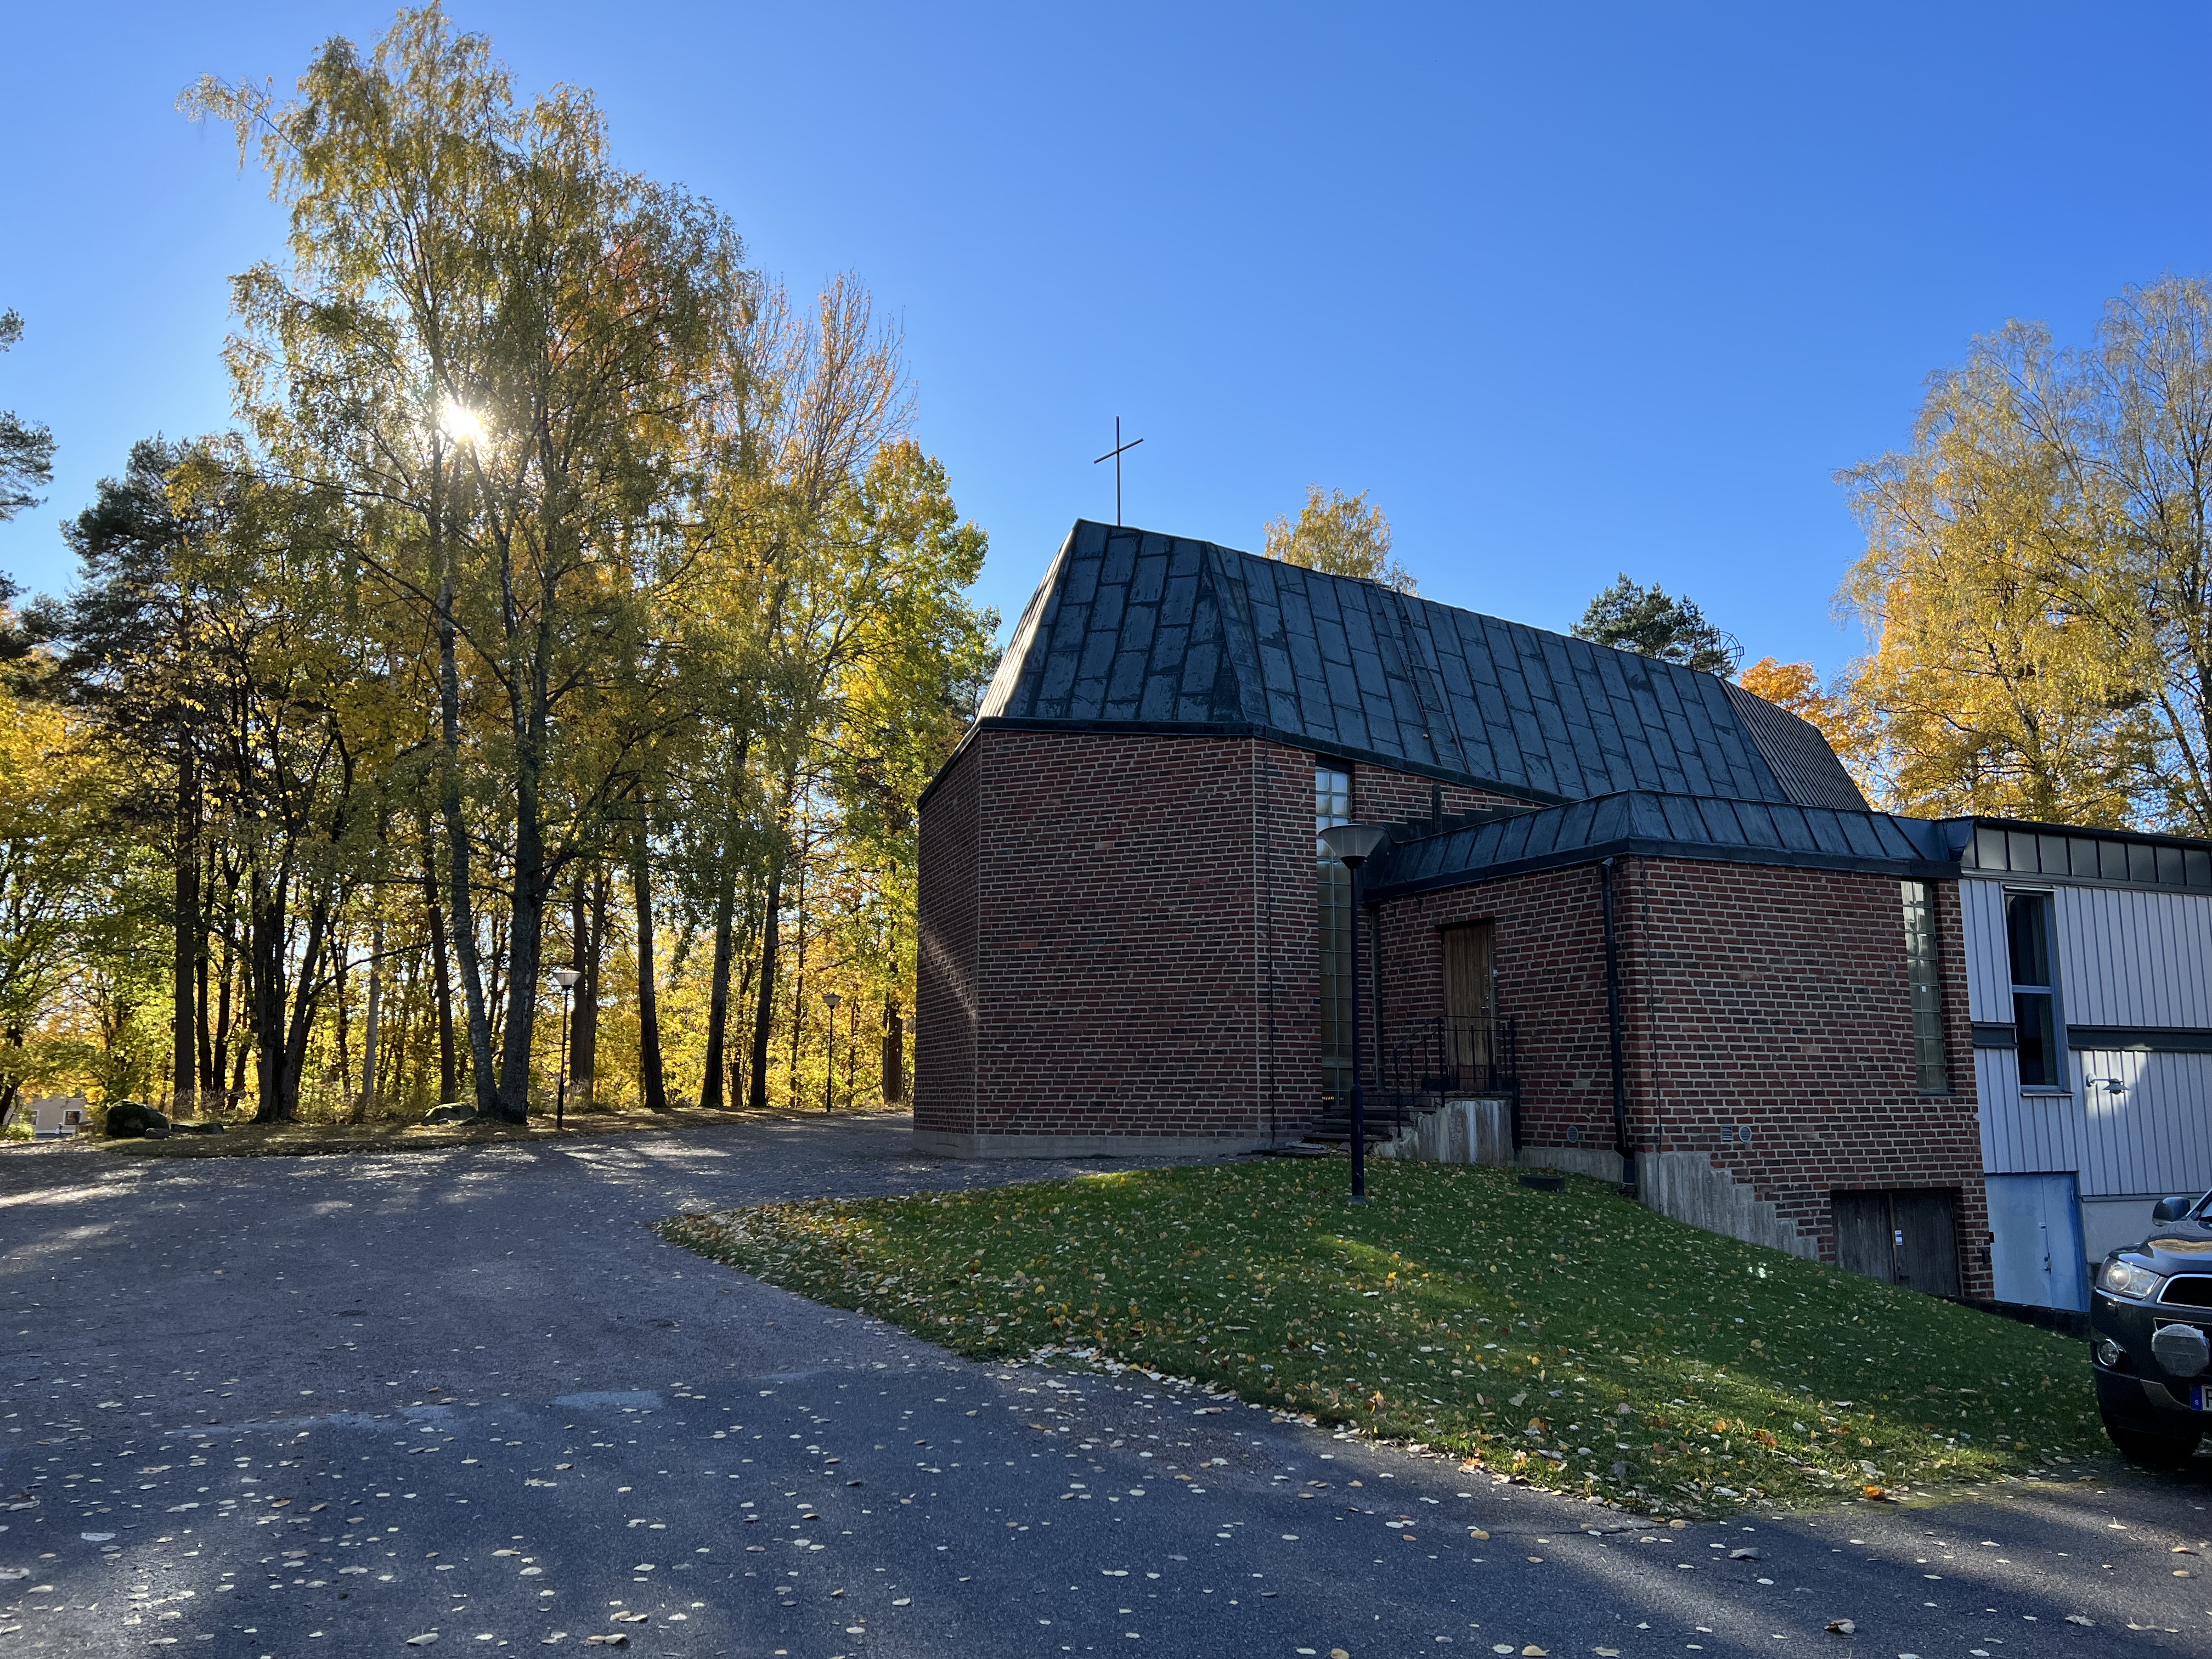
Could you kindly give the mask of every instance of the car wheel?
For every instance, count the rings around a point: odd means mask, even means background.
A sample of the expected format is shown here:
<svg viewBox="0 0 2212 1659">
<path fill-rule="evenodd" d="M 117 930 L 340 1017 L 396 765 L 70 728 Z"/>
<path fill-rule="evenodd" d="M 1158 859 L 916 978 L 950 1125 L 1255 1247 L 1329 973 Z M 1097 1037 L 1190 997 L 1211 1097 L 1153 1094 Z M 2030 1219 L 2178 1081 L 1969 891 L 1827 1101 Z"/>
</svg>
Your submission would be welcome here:
<svg viewBox="0 0 2212 1659">
<path fill-rule="evenodd" d="M 2119 1426 L 2107 1415 L 2104 1421 L 2105 1431 L 2118 1450 L 2130 1462 L 2144 1468 L 2171 1469 L 2187 1462 L 2197 1450 L 2202 1435 L 2197 1431 L 2171 1436 Z"/>
</svg>

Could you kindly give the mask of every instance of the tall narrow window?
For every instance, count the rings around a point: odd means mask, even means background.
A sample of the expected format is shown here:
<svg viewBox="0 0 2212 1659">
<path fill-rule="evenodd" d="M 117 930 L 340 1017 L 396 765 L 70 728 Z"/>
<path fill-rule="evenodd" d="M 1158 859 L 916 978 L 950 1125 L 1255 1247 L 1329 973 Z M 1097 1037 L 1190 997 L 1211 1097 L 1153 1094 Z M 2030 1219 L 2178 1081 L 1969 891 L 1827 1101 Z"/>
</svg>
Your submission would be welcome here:
<svg viewBox="0 0 2212 1659">
<path fill-rule="evenodd" d="M 1352 963 L 1350 956 L 1351 885 L 1349 873 L 1319 842 L 1320 831 L 1350 821 L 1352 806 L 1350 772 L 1317 765 L 1315 775 L 1315 818 L 1320 951 L 1321 1025 L 1323 1094 L 1332 1099 L 1348 1094 L 1351 1082 Z"/>
<path fill-rule="evenodd" d="M 1923 1094 L 1943 1094 L 1950 1091 L 1942 1011 L 1939 954 L 1932 888 L 1926 881 L 1901 881 L 1903 915 L 1918 1091 Z"/>
<path fill-rule="evenodd" d="M 2012 892 L 2007 894 L 2008 933 L 2020 1082 L 2024 1088 L 2064 1088 L 2065 1076 L 2057 1041 L 2057 1017 L 2051 946 L 2051 897 L 2043 893 Z"/>
</svg>

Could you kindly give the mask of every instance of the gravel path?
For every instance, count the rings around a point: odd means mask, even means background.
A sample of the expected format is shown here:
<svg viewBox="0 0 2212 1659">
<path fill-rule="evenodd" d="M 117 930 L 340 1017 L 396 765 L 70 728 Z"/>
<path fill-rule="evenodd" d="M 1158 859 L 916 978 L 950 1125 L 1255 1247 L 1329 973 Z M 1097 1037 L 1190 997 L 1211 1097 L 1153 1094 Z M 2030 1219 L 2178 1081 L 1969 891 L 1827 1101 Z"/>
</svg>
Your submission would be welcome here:
<svg viewBox="0 0 2212 1659">
<path fill-rule="evenodd" d="M 1861 1654 L 1888 1659 L 2212 1651 L 2212 1467 L 2161 1480 L 2100 1467 L 2074 1483 L 2010 1486 L 1983 1501 L 1666 1528 L 1316 1431 L 1131 1372 L 1109 1378 L 970 1364 L 888 1327 L 794 1297 L 659 1243 L 649 1224 L 681 1207 L 1034 1179 L 1103 1164 L 963 1164 L 915 1156 L 902 1119 L 775 1119 L 722 1129 L 422 1154 L 140 1162 L 51 1147 L 0 1152 L 0 1653 L 398 1654 L 417 1646 L 623 1646 L 632 1653 L 830 1659 L 834 1655 L 1513 1655 Z"/>
</svg>

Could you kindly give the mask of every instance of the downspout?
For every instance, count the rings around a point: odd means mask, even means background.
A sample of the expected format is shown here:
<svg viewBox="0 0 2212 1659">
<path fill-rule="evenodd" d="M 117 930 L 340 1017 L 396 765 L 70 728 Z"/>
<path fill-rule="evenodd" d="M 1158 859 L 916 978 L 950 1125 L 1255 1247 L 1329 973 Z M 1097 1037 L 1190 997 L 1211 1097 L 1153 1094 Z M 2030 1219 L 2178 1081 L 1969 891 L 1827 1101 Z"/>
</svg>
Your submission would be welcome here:
<svg viewBox="0 0 2212 1659">
<path fill-rule="evenodd" d="M 1613 1110 L 1618 1153 L 1621 1161 L 1620 1194 L 1634 1198 L 1638 1190 L 1637 1163 L 1628 1115 L 1620 995 L 1619 956 L 1613 877 L 1615 860 L 1609 857 L 1602 860 L 1601 876 L 1612 1083 Z"/>
</svg>

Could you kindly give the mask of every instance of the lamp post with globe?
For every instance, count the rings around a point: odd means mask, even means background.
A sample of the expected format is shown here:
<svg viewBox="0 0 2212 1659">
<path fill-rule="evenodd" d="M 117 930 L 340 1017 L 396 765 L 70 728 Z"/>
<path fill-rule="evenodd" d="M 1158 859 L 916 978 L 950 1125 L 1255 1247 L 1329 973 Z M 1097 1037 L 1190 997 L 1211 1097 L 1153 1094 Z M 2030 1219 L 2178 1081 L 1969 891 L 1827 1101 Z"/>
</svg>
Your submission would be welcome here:
<svg viewBox="0 0 2212 1659">
<path fill-rule="evenodd" d="M 553 969 L 550 976 L 563 996 L 560 1062 L 556 1088 L 556 1131 L 563 1127 L 564 1121 L 570 1009 L 574 988 L 580 976 L 577 969 L 566 966 Z"/>
<path fill-rule="evenodd" d="M 1346 866 L 1351 876 L 1350 971 L 1352 988 L 1352 1084 L 1350 1102 L 1352 1177 L 1351 1203 L 1365 1204 L 1365 1119 L 1361 1036 L 1359 930 L 1359 869 L 1387 841 L 1387 833 L 1381 826 L 1352 823 L 1333 826 L 1320 832 L 1322 845 Z"/>
</svg>

